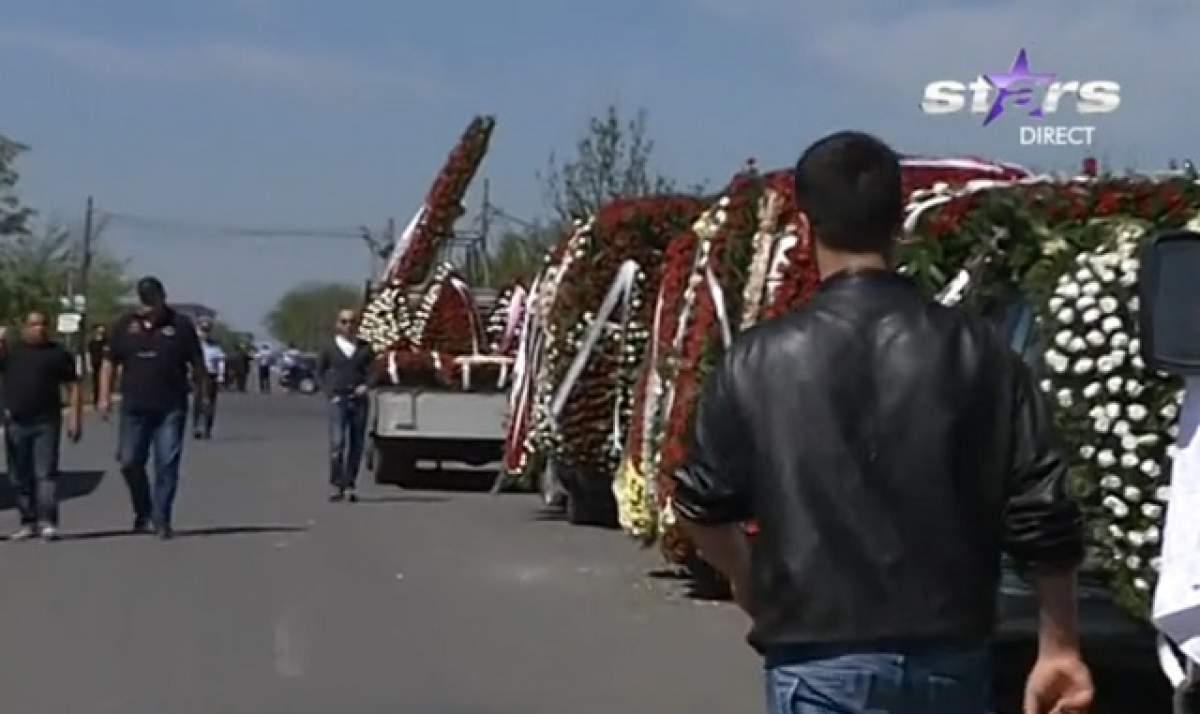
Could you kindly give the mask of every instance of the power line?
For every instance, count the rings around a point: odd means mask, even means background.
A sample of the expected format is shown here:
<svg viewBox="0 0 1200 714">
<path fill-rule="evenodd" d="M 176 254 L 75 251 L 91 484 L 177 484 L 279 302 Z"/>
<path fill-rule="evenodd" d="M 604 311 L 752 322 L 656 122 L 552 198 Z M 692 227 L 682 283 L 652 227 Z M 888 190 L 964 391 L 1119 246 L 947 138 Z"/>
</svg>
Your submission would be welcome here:
<svg viewBox="0 0 1200 714">
<path fill-rule="evenodd" d="M 119 226 L 130 230 L 153 231 L 161 233 L 181 233 L 204 234 L 252 238 L 275 238 L 296 237 L 338 239 L 362 239 L 363 232 L 361 227 L 320 227 L 223 225 L 141 215 L 132 213 L 98 210 L 97 214 L 109 221 L 108 226 Z"/>
</svg>

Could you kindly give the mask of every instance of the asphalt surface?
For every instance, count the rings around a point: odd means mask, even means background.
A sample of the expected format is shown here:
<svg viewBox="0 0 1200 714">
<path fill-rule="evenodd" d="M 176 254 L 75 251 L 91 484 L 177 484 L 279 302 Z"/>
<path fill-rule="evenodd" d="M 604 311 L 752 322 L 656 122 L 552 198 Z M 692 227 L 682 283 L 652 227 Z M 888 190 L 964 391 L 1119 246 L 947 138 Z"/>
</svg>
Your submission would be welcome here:
<svg viewBox="0 0 1200 714">
<path fill-rule="evenodd" d="M 652 574 L 662 562 L 614 531 L 572 527 L 540 513 L 534 496 L 407 490 L 376 486 L 364 474 L 361 504 L 329 504 L 325 499 L 325 422 L 319 397 L 221 395 L 215 440 L 186 444 L 174 542 L 127 534 L 132 519 L 125 486 L 114 465 L 115 427 L 89 415 L 83 444 L 64 448 L 63 541 L 0 544 L 4 580 L 0 588 L 0 711 L 51 714 L 558 714 L 748 712 L 762 709 L 759 664 L 742 640 L 747 623 L 732 607 L 689 600 L 678 582 Z M 0 512 L 0 529 L 16 528 L 16 515 L 10 506 Z"/>
</svg>

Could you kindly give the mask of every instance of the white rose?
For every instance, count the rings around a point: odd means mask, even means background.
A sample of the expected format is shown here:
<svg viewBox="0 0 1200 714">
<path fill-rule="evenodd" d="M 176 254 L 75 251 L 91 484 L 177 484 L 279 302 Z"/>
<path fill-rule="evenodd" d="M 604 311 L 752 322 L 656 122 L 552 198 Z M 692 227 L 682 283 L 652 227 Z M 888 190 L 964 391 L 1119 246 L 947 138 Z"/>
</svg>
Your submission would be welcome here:
<svg viewBox="0 0 1200 714">
<path fill-rule="evenodd" d="M 1085 294 L 1078 299 L 1075 304 L 1075 308 L 1081 312 L 1093 307 L 1097 304 L 1096 299 L 1092 296 Z"/>
<path fill-rule="evenodd" d="M 1067 357 L 1051 350 L 1046 353 L 1045 360 L 1048 365 L 1057 373 L 1065 373 L 1069 366 L 1070 362 Z"/>
<path fill-rule="evenodd" d="M 1073 400 L 1071 390 L 1063 388 L 1057 394 L 1057 400 L 1061 407 L 1068 408 L 1072 406 L 1074 402 Z"/>
<path fill-rule="evenodd" d="M 1140 446 L 1153 446 L 1160 442 L 1160 437 L 1156 434 L 1150 433 L 1148 434 L 1144 434 L 1138 437 L 1137 441 Z M 1170 448 L 1169 446 L 1168 451 L 1169 453 Z"/>
<path fill-rule="evenodd" d="M 1114 491 L 1121 488 L 1123 484 L 1121 480 L 1117 475 L 1110 474 L 1103 477 L 1100 482 L 1101 487 L 1107 490 L 1112 490 Z"/>
<path fill-rule="evenodd" d="M 1131 379 L 1126 381 L 1125 388 L 1126 394 L 1132 397 L 1140 396 L 1144 391 L 1144 386 L 1136 380 Z"/>
<path fill-rule="evenodd" d="M 1173 397 L 1174 402 L 1178 405 L 1182 406 L 1185 396 L 1185 391 L 1181 389 L 1176 391 Z"/>
<path fill-rule="evenodd" d="M 1128 506 L 1120 499 L 1113 495 L 1109 495 L 1104 498 L 1102 502 L 1103 506 L 1113 513 L 1116 518 L 1123 518 L 1127 516 L 1129 511 Z"/>
<path fill-rule="evenodd" d="M 1085 339 L 1088 344 L 1094 347 L 1099 347 L 1105 344 L 1106 340 L 1104 334 L 1097 330 L 1092 330 L 1087 333 Z"/>
<path fill-rule="evenodd" d="M 1098 382 L 1092 382 L 1086 385 L 1082 391 L 1083 396 L 1087 399 L 1093 399 L 1101 394 L 1102 388 Z"/>
<path fill-rule="evenodd" d="M 1151 544 L 1157 544 L 1161 538 L 1161 530 L 1155 526 L 1149 526 L 1144 533 L 1146 543 Z"/>
<path fill-rule="evenodd" d="M 1144 578 L 1137 578 L 1132 582 L 1136 590 L 1143 592 L 1147 592 L 1151 589 L 1149 584 Z M 1136 557 L 1131 556 L 1131 561 L 1136 559 Z M 1135 569 L 1131 565 L 1131 569 Z M 1140 566 L 1140 561 L 1138 561 L 1138 562 Z"/>
<path fill-rule="evenodd" d="M 1175 419 L 1178 415 L 1178 408 L 1174 404 L 1168 403 L 1161 408 L 1159 413 L 1164 419 L 1171 420 Z"/>
<path fill-rule="evenodd" d="M 1047 303 L 1047 306 L 1051 312 L 1056 312 L 1062 308 L 1065 304 L 1065 301 L 1063 297 L 1056 295 L 1050 298 Z"/>
<path fill-rule="evenodd" d="M 1127 309 L 1131 312 L 1135 313 L 1139 311 L 1140 305 L 1140 301 L 1138 296 L 1135 295 L 1130 297 L 1127 301 Z"/>
<path fill-rule="evenodd" d="M 1066 299 L 1077 299 L 1080 295 L 1080 286 L 1076 283 L 1072 281 L 1068 281 L 1061 284 L 1056 290 L 1056 294 Z"/>
<path fill-rule="evenodd" d="M 1147 459 L 1141 463 L 1140 470 L 1149 477 L 1155 478 L 1161 474 L 1161 467 L 1155 461 Z"/>
<path fill-rule="evenodd" d="M 1140 338 L 1132 338 L 1129 344 L 1128 351 L 1132 354 L 1140 354 Z"/>
<path fill-rule="evenodd" d="M 1170 501 L 1171 490 L 1169 486 L 1160 486 L 1156 491 L 1156 498 L 1158 501 L 1166 503 Z"/>
<path fill-rule="evenodd" d="M 1111 450 L 1106 449 L 1097 453 L 1097 463 L 1102 468 L 1109 468 L 1116 464 L 1117 460 L 1115 456 Z"/>
<path fill-rule="evenodd" d="M 1110 296 L 1104 296 L 1099 301 L 1099 307 L 1102 312 L 1106 314 L 1112 314 L 1119 308 L 1119 302 L 1117 299 Z"/>
<path fill-rule="evenodd" d="M 1075 317 L 1074 311 L 1070 308 L 1065 308 L 1056 313 L 1056 319 L 1063 324 L 1072 324 Z"/>
<path fill-rule="evenodd" d="M 1111 338 L 1111 346 L 1115 349 L 1124 349 L 1130 345 L 1130 338 L 1128 334 L 1124 332 L 1118 331 L 1113 334 Z"/>
<path fill-rule="evenodd" d="M 1101 326 L 1104 331 L 1108 333 L 1115 333 L 1121 328 L 1123 324 L 1122 320 L 1118 317 L 1111 315 L 1103 319 Z"/>
<path fill-rule="evenodd" d="M 1117 279 L 1117 274 L 1111 270 L 1106 269 L 1099 272 L 1098 274 L 1101 281 L 1107 284 L 1112 282 Z"/>
<path fill-rule="evenodd" d="M 1130 434 L 1132 432 L 1132 428 L 1128 421 L 1120 420 L 1114 424 L 1112 433 L 1120 438 Z"/>
<path fill-rule="evenodd" d="M 1161 572 L 1161 567 L 1162 561 L 1161 557 L 1156 557 L 1149 560 L 1150 567 L 1156 572 Z"/>
<path fill-rule="evenodd" d="M 1053 387 L 1053 382 L 1049 379 L 1044 379 L 1040 381 L 1039 385 L 1042 391 L 1048 393 Z"/>
<path fill-rule="evenodd" d="M 1060 330 L 1055 336 L 1054 343 L 1065 350 L 1070 344 L 1074 335 L 1068 330 Z"/>
<path fill-rule="evenodd" d="M 1165 454 L 1166 454 L 1167 458 L 1174 460 L 1178 454 L 1178 447 L 1176 444 L 1172 444 L 1167 447 Z"/>
<path fill-rule="evenodd" d="M 1105 356 L 1097 359 L 1097 370 L 1102 374 L 1110 374 L 1117 366 L 1117 361 L 1111 356 Z"/>
<path fill-rule="evenodd" d="M 1101 310 L 1096 308 L 1092 308 L 1084 312 L 1082 316 L 1083 322 L 1086 324 L 1092 324 L 1098 321 L 1102 315 Z"/>
<path fill-rule="evenodd" d="M 1081 292 L 1086 296 L 1097 296 L 1102 292 L 1102 288 L 1099 282 L 1093 280 L 1083 284 L 1081 287 Z"/>
<path fill-rule="evenodd" d="M 1120 417 L 1122 412 L 1121 404 L 1117 402 L 1110 402 L 1104 406 L 1106 415 L 1112 419 L 1116 419 Z"/>
<path fill-rule="evenodd" d="M 1138 439 L 1132 435 L 1126 435 L 1121 438 L 1121 447 L 1126 451 L 1136 451 L 1139 444 Z"/>
<path fill-rule="evenodd" d="M 1077 353 L 1085 351 L 1087 346 L 1085 339 L 1080 337 L 1073 337 L 1067 347 L 1070 352 Z"/>
<path fill-rule="evenodd" d="M 1074 374 L 1081 375 L 1089 373 L 1094 369 L 1095 363 L 1091 358 L 1084 357 L 1077 360 L 1073 368 Z"/>
<path fill-rule="evenodd" d="M 1131 364 L 1135 369 L 1140 370 L 1144 370 L 1145 364 L 1141 357 L 1136 355 L 1131 359 Z"/>
<path fill-rule="evenodd" d="M 1115 376 L 1110 378 L 1106 381 L 1105 385 L 1110 393 L 1116 394 L 1121 391 L 1123 384 L 1122 378 Z"/>
<path fill-rule="evenodd" d="M 1103 416 L 1095 418 L 1093 426 L 1095 432 L 1102 434 L 1108 433 L 1112 426 L 1111 421 L 1108 417 Z"/>
<path fill-rule="evenodd" d="M 1136 259 L 1132 258 L 1128 258 L 1120 261 L 1120 270 L 1124 273 L 1132 273 L 1137 274 L 1140 269 L 1140 262 Z"/>
<path fill-rule="evenodd" d="M 1155 520 L 1161 517 L 1164 509 L 1159 503 L 1143 503 L 1141 507 L 1142 514 L 1149 519 Z"/>
<path fill-rule="evenodd" d="M 1135 273 L 1123 273 L 1120 277 L 1118 281 L 1121 286 L 1127 288 L 1134 287 L 1138 281 L 1138 275 Z"/>
<path fill-rule="evenodd" d="M 1127 406 L 1127 413 L 1130 419 L 1136 422 L 1142 421 L 1149 415 L 1149 411 L 1143 404 L 1131 404 Z"/>
<path fill-rule="evenodd" d="M 721 207 L 727 207 L 730 205 L 731 199 L 727 196 L 722 196 L 717 203 Z"/>
<path fill-rule="evenodd" d="M 1120 462 L 1121 466 L 1127 469 L 1136 468 L 1139 464 L 1139 458 L 1134 454 L 1126 453 L 1121 455 Z"/>
<path fill-rule="evenodd" d="M 1091 271 L 1084 269 L 1079 269 L 1075 274 L 1075 279 L 1081 284 L 1085 283 L 1091 279 L 1092 275 Z"/>
<path fill-rule="evenodd" d="M 1109 526 L 1108 531 L 1110 535 L 1113 539 L 1118 540 L 1123 539 L 1125 535 L 1124 531 L 1118 525 L 1113 524 Z"/>
<path fill-rule="evenodd" d="M 1140 569 L 1142 562 L 1141 558 L 1135 555 L 1130 555 L 1125 561 L 1125 565 L 1131 570 L 1136 570 Z"/>
<path fill-rule="evenodd" d="M 718 224 L 723 224 L 726 220 L 728 215 L 726 211 L 722 209 L 715 212 L 715 219 Z"/>
<path fill-rule="evenodd" d="M 1139 548 L 1145 544 L 1145 537 L 1140 531 L 1130 531 L 1126 536 L 1125 540 L 1135 547 Z"/>
<path fill-rule="evenodd" d="M 1085 444 L 1079 448 L 1079 453 L 1082 458 L 1087 459 L 1091 459 L 1096 453 L 1095 447 L 1089 444 Z"/>
<path fill-rule="evenodd" d="M 1128 501 L 1136 502 L 1141 500 L 1142 496 L 1141 491 L 1136 487 L 1131 485 L 1124 488 L 1123 492 L 1124 498 Z"/>
<path fill-rule="evenodd" d="M 1177 439 L 1179 434 L 1179 428 L 1177 424 L 1173 424 L 1168 427 L 1166 431 L 1168 436 L 1172 439 Z"/>
</svg>

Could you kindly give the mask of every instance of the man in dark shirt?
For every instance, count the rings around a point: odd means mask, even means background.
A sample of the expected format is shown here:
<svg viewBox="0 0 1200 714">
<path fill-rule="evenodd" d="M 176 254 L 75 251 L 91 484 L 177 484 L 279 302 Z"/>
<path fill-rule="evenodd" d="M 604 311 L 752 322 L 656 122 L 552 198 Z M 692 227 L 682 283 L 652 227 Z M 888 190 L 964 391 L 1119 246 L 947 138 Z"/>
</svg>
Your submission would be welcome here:
<svg viewBox="0 0 1200 714">
<path fill-rule="evenodd" d="M 100 390 L 100 375 L 104 354 L 107 348 L 107 326 L 99 325 L 93 330 L 93 336 L 87 344 L 88 368 L 92 386 L 92 397 L 93 405 L 98 405 Z"/>
<path fill-rule="evenodd" d="M 334 339 L 320 353 L 318 360 L 317 377 L 331 403 L 329 432 L 330 436 L 330 477 L 332 501 L 357 501 L 355 485 L 363 452 L 368 412 L 368 374 L 372 356 L 369 346 L 356 339 L 356 313 L 352 310 L 342 310 L 338 316 Z"/>
<path fill-rule="evenodd" d="M 872 136 L 847 132 L 822 139 L 804 153 L 795 171 L 800 239 L 813 241 L 823 283 L 806 308 L 740 335 L 707 384 L 697 413 L 688 460 L 678 474 L 673 507 L 705 558 L 730 577 L 738 601 L 754 620 L 749 642 L 765 657 L 771 714 L 876 713 L 982 714 L 991 709 L 987 642 L 993 627 L 1002 549 L 1030 567 L 1040 602 L 1039 656 L 1026 687 L 1025 714 L 1084 712 L 1092 699 L 1091 677 L 1079 653 L 1074 575 L 1082 553 L 1082 524 L 1078 508 L 1065 494 L 1066 459 L 1055 449 L 1047 411 L 1026 366 L 989 324 L 925 298 L 913 283 L 891 271 L 890 258 L 902 215 L 900 172 L 896 154 Z M 760 528 L 751 544 L 740 524 L 753 518 Z"/>
<path fill-rule="evenodd" d="M 145 532 L 152 523 L 159 537 L 166 540 L 172 537 L 172 508 L 177 487 L 185 432 L 189 389 L 189 370 L 197 397 L 207 394 L 207 373 L 198 336 L 191 320 L 171 309 L 166 303 L 165 289 L 157 278 L 147 277 L 138 282 L 137 291 L 141 305 L 137 311 L 118 319 L 111 332 L 110 345 L 102 371 L 100 409 L 106 416 L 111 410 L 112 387 L 117 370 L 121 370 L 122 399 L 119 430 L 119 463 L 130 492 L 134 515 L 134 532 Z M 155 453 L 155 480 L 152 494 L 146 471 L 146 462 L 152 445 Z"/>
<path fill-rule="evenodd" d="M 0 347 L 0 371 L 3 375 L 6 395 L 5 434 L 9 475 L 15 486 L 21 528 L 9 537 L 14 541 L 25 540 L 35 535 L 40 524 L 40 536 L 47 541 L 57 539 L 59 515 L 56 489 L 62 421 L 61 389 L 69 384 L 70 408 L 67 424 L 67 436 L 75 443 L 81 438 L 82 399 L 73 356 L 49 338 L 47 315 L 36 311 L 27 315 L 19 341 Z"/>
</svg>

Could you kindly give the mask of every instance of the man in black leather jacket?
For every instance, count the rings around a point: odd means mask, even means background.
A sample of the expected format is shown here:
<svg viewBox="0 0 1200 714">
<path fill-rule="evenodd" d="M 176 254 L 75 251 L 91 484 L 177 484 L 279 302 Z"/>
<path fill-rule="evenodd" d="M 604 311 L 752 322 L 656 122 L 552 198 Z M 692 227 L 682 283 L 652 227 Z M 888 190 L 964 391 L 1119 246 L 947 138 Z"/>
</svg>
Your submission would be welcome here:
<svg viewBox="0 0 1200 714">
<path fill-rule="evenodd" d="M 1028 566 L 1035 577 L 1041 610 L 1039 658 L 1027 684 L 1025 714 L 1085 711 L 1093 696 L 1090 675 L 1079 654 L 1074 575 L 1082 554 L 1081 512 L 1065 493 L 1066 462 L 1055 446 L 1047 411 L 1027 369 L 989 324 L 924 297 L 913 283 L 889 269 L 902 215 L 900 169 L 894 152 L 874 137 L 847 131 L 816 142 L 799 160 L 795 175 L 801 239 L 814 241 L 823 284 L 805 309 L 753 329 L 737 340 L 709 381 L 700 402 L 688 460 L 678 474 L 674 508 L 707 560 L 730 577 L 739 603 L 754 619 L 749 641 L 765 657 L 771 714 L 864 713 L 981 714 L 991 709 L 987 639 L 991 635 L 1002 550 Z M 738 523 L 755 519 L 760 530 L 751 546 Z"/>
</svg>

